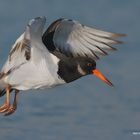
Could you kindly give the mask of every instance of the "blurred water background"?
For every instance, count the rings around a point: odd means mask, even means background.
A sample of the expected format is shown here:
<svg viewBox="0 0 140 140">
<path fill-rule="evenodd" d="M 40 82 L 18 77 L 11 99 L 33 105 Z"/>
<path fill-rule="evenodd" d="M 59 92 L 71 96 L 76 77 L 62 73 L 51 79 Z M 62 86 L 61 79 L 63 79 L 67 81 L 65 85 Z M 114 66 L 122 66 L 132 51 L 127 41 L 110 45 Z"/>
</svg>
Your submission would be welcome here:
<svg viewBox="0 0 140 140">
<path fill-rule="evenodd" d="M 118 51 L 98 61 L 98 68 L 114 83 L 115 87 L 111 88 L 107 86 L 95 77 L 91 76 L 87 76 L 67 85 L 45 90 L 21 92 L 19 99 L 19 103 L 17 111 L 12 116 L 6 117 L 0 114 L 0 140 L 33 140 L 31 139 L 38 140 L 140 140 L 140 133 L 134 134 L 134 132 L 140 132 L 140 26 L 140 0 L 68 0 L 12 0 L 0 0 L 0 66 L 2 66 L 6 59 L 12 44 L 24 30 L 26 25 L 30 19 L 39 16 L 47 16 L 47 27 L 50 23 L 58 18 L 63 17 L 77 20 L 84 24 L 105 30 L 120 33 L 126 33 L 128 36 L 122 40 L 126 43 L 125 44 L 118 46 Z M 5 98 L 1 98 L 0 103 L 2 104 Z"/>
</svg>

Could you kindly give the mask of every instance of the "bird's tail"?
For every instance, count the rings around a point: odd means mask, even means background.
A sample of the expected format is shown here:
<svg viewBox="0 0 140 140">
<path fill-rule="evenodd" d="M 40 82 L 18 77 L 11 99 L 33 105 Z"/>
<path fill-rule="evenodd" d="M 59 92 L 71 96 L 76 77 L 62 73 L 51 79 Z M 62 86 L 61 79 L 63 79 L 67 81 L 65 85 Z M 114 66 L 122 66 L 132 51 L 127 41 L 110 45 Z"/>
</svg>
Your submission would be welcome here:
<svg viewBox="0 0 140 140">
<path fill-rule="evenodd" d="M 3 81 L 3 73 L 0 72 L 0 97 L 4 96 L 6 93 L 6 88 L 7 84 Z M 10 89 L 10 92 L 14 91 L 12 90 L 14 89 Z"/>
<path fill-rule="evenodd" d="M 6 86 L 2 79 L 0 79 L 0 97 L 4 95 L 6 92 L 5 87 L 6 89 Z"/>
<path fill-rule="evenodd" d="M 4 90 L 3 88 L 0 92 L 0 97 L 4 96 L 6 92 L 5 88 Z"/>
<path fill-rule="evenodd" d="M 6 89 L 2 89 L 0 92 L 0 97 L 4 96 L 6 93 Z M 10 89 L 10 92 L 14 91 L 12 90 L 14 89 Z"/>
<path fill-rule="evenodd" d="M 6 87 L 7 83 L 6 85 L 5 83 L 2 79 L 1 77 L 0 82 L 0 96 L 1 98 L 4 94 L 5 96 L 6 91 Z M 10 93 L 12 90 L 11 88 L 11 90 Z"/>
</svg>

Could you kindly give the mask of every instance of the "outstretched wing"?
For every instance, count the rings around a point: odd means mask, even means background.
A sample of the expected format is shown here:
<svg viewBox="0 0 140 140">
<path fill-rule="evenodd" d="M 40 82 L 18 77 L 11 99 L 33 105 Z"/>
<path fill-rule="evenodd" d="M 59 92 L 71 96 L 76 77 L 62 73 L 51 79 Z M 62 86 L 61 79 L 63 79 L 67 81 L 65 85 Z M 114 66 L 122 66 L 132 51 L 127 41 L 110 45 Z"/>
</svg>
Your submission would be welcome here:
<svg viewBox="0 0 140 140">
<path fill-rule="evenodd" d="M 8 58 L 5 64 L 2 69 L 2 72 L 7 73 L 9 71 L 10 71 L 15 68 L 20 66 L 22 64 L 30 60 L 30 39 L 28 35 L 27 36 L 28 32 L 26 30 L 16 41 L 13 46 L 11 50 L 10 51 Z"/>
<path fill-rule="evenodd" d="M 41 44 L 44 44 L 40 42 L 42 42 L 42 34 L 46 19 L 45 17 L 38 17 L 29 21 L 28 25 L 27 25 L 24 33 L 17 39 L 10 52 L 7 60 L 3 68 L 2 67 L 2 72 L 4 73 L 8 73 L 15 69 L 19 67 L 23 64 L 27 62 L 33 57 L 37 57 L 37 56 L 39 52 L 38 50 L 42 48 L 40 47 L 44 47 L 47 52 L 47 49 Z"/>
<path fill-rule="evenodd" d="M 80 56 L 85 57 L 89 57 L 95 59 L 99 59 L 100 55 L 101 56 L 107 55 L 110 52 L 114 50 L 116 50 L 116 48 L 112 47 L 112 45 L 122 43 L 121 41 L 114 40 L 114 38 L 125 36 L 124 34 L 117 34 L 103 31 L 93 28 L 85 26 L 76 21 L 72 20 L 64 19 L 58 19 L 58 20 L 51 24 L 43 36 L 43 41 L 47 48 L 51 51 L 58 51 L 64 54 L 65 55 L 72 57 L 76 57 Z"/>
</svg>

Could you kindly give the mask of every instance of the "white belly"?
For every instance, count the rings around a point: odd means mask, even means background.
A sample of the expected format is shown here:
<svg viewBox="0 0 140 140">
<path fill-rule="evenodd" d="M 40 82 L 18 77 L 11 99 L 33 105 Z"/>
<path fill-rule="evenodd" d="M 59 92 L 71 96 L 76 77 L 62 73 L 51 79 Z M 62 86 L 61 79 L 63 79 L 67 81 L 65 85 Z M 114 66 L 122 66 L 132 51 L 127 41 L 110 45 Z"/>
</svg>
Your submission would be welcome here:
<svg viewBox="0 0 140 140">
<path fill-rule="evenodd" d="M 15 88 L 19 90 L 38 89 L 46 88 L 50 88 L 50 87 L 65 83 L 66 82 L 59 77 L 58 77 L 57 73 L 58 69 L 58 65 L 53 63 L 51 65 L 50 63 L 45 61 L 45 59 L 42 59 L 40 62 L 34 63 L 32 61 L 24 64 L 19 68 L 10 73 L 9 75 L 4 78 L 5 83 L 11 84 L 10 85 L 14 88 Z"/>
</svg>

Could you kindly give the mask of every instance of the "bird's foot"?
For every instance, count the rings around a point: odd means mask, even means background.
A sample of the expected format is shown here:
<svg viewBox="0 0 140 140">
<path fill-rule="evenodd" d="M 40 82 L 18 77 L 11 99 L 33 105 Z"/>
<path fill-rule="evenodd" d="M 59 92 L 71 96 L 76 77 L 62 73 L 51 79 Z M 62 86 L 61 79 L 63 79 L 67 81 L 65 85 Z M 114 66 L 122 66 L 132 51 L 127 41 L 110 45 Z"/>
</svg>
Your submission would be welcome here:
<svg viewBox="0 0 140 140">
<path fill-rule="evenodd" d="M 8 116 L 14 113 L 17 107 L 13 106 L 10 106 L 4 115 L 4 116 Z"/>
<path fill-rule="evenodd" d="M 10 104 L 6 103 L 3 103 L 5 104 L 1 106 L 0 109 L 0 113 L 2 113 L 7 112 L 10 107 Z"/>
</svg>

